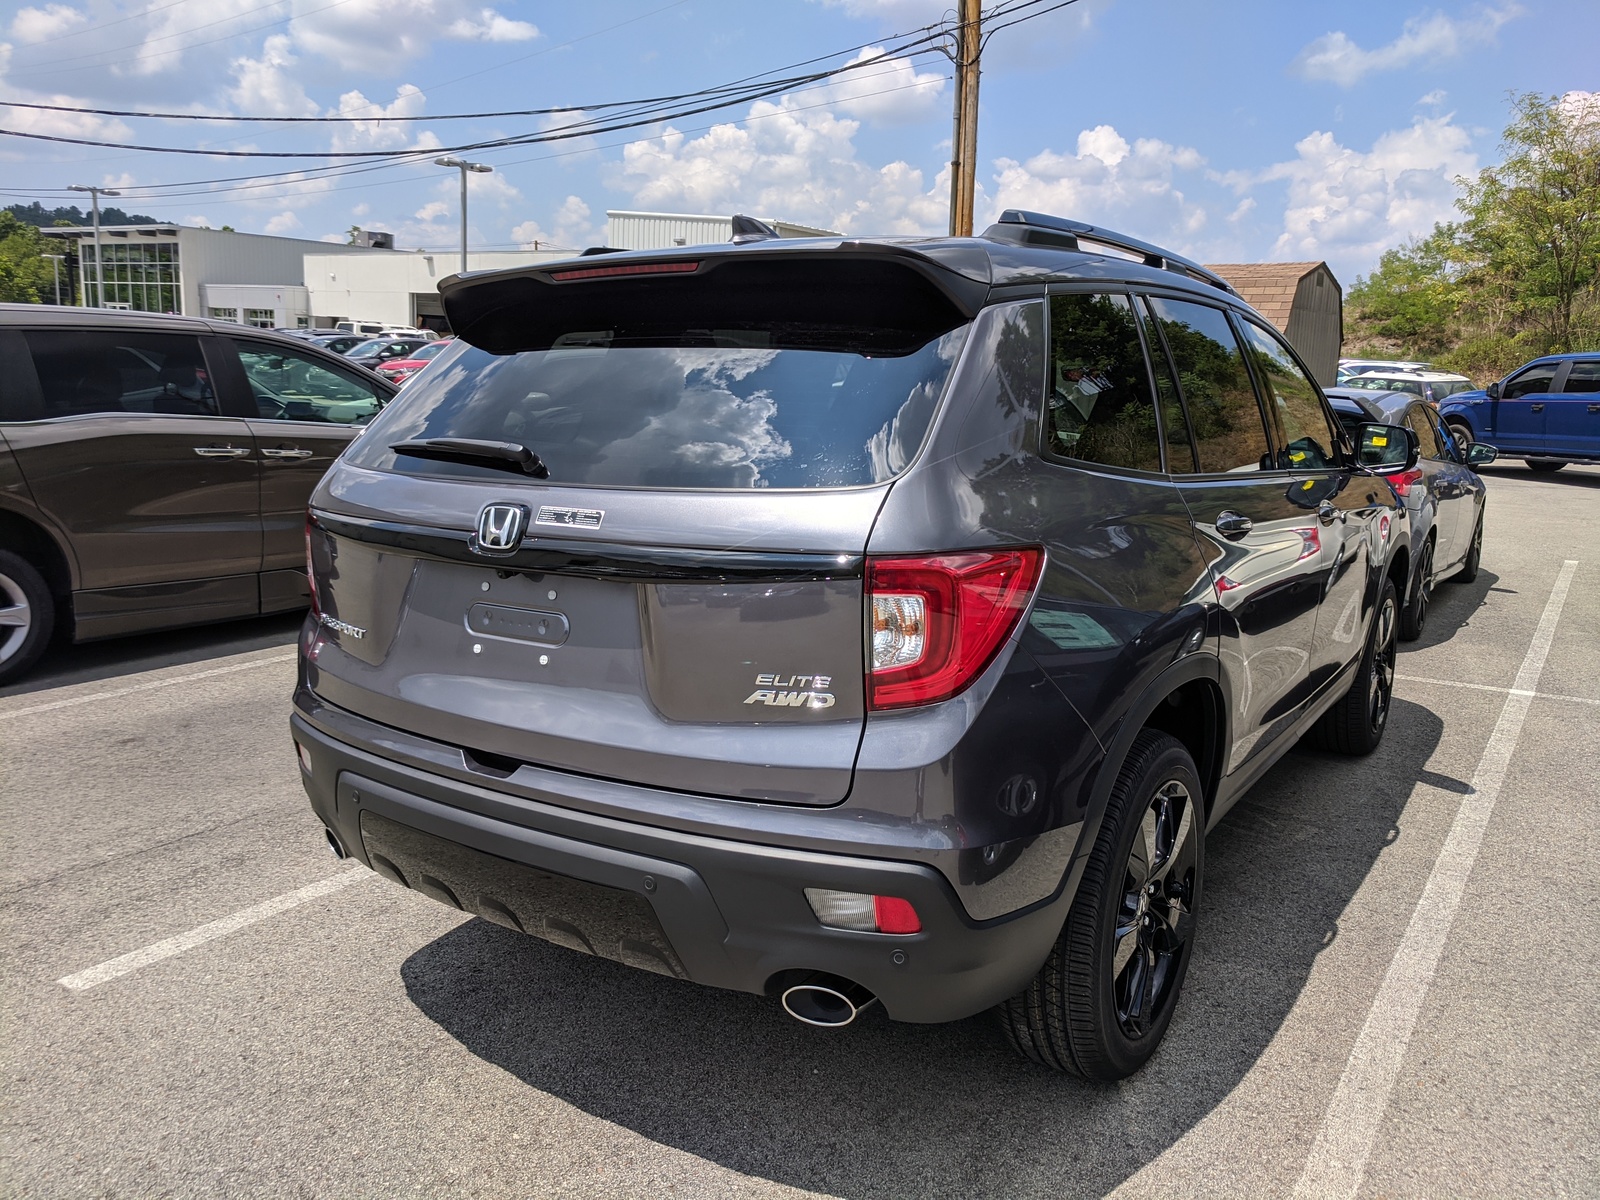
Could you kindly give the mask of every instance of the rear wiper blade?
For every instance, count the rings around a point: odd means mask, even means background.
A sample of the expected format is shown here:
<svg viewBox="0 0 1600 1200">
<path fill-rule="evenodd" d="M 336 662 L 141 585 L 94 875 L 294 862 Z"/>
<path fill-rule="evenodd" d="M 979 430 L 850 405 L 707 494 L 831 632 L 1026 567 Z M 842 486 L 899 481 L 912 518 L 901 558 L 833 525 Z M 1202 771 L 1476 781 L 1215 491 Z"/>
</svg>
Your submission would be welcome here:
<svg viewBox="0 0 1600 1200">
<path fill-rule="evenodd" d="M 541 479 L 549 478 L 549 470 L 540 457 L 527 447 L 518 443 L 456 438 L 432 438 L 394 443 L 389 448 L 397 454 L 442 461 L 461 462 L 514 472 Z"/>
</svg>

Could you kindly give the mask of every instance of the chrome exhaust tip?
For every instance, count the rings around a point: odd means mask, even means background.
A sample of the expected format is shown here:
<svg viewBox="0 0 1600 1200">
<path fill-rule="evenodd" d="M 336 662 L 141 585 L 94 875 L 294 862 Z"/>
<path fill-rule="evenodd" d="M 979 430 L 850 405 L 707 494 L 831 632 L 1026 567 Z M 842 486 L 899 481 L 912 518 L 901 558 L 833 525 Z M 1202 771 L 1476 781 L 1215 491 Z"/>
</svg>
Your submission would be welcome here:
<svg viewBox="0 0 1600 1200">
<path fill-rule="evenodd" d="M 349 857 L 336 836 L 332 831 L 325 828 L 325 835 L 330 848 L 336 859 L 342 860 Z"/>
<path fill-rule="evenodd" d="M 864 987 L 840 977 L 818 973 L 786 988 L 781 995 L 781 1005 L 790 1016 L 803 1023 L 817 1027 L 836 1028 L 848 1025 L 864 1010 L 876 1001 L 876 996 Z"/>
</svg>

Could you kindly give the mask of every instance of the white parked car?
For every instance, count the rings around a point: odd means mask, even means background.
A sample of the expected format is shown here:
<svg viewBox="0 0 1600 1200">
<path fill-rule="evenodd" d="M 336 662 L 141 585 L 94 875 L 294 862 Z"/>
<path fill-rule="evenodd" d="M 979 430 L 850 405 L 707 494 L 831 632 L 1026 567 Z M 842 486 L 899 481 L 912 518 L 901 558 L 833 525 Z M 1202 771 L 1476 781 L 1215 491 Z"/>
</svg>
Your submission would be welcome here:
<svg viewBox="0 0 1600 1200">
<path fill-rule="evenodd" d="M 1366 390 L 1404 393 L 1414 395 L 1436 406 L 1448 396 L 1455 393 L 1474 389 L 1474 383 L 1466 376 L 1452 373 L 1420 370 L 1416 371 L 1371 371 L 1347 377 L 1340 386 Z"/>
</svg>

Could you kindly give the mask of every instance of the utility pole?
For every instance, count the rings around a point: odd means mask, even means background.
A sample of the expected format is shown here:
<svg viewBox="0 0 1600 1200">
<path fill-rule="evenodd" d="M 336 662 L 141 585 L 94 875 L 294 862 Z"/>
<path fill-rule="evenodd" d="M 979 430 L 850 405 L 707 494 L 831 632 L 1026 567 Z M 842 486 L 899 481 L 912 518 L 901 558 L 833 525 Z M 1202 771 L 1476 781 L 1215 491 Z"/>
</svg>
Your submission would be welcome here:
<svg viewBox="0 0 1600 1200">
<path fill-rule="evenodd" d="M 71 185 L 67 190 L 77 192 L 86 192 L 92 195 L 94 240 L 96 252 L 96 292 L 95 307 L 104 307 L 103 270 L 102 246 L 100 228 L 99 199 L 101 195 L 116 197 L 121 193 L 113 189 L 84 185 Z"/>
<path fill-rule="evenodd" d="M 468 237 L 467 206 L 467 172 L 482 173 L 492 173 L 492 166 L 485 164 L 467 162 L 452 155 L 435 159 L 435 165 L 460 169 L 461 203 L 461 239 L 460 260 L 462 274 L 468 270 L 467 253 Z"/>
<path fill-rule="evenodd" d="M 46 254 L 41 256 L 51 259 L 53 263 L 54 287 L 54 303 L 60 307 L 60 282 L 59 275 L 60 265 L 66 255 L 54 254 Z"/>
<path fill-rule="evenodd" d="M 980 0 L 959 0 L 959 24 L 956 31 L 954 60 L 955 66 L 955 90 L 951 169 L 950 232 L 952 236 L 971 236 L 973 232 L 981 39 L 981 17 Z"/>
</svg>

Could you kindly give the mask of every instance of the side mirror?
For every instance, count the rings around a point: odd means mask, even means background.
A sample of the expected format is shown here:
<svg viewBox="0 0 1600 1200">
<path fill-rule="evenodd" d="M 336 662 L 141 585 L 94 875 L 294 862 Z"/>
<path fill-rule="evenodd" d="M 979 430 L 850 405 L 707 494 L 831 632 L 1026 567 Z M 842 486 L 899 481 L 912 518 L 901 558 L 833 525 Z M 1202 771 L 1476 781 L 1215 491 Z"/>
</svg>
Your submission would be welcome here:
<svg viewBox="0 0 1600 1200">
<path fill-rule="evenodd" d="M 1500 397 L 1500 385 L 1498 381 L 1493 381 L 1488 384 L 1484 390 L 1488 398 L 1492 400 L 1498 400 Z"/>
<path fill-rule="evenodd" d="M 1414 469 L 1419 461 L 1420 452 L 1416 434 L 1408 427 L 1366 422 L 1356 429 L 1357 464 L 1361 467 L 1378 474 L 1400 473 Z"/>
<path fill-rule="evenodd" d="M 1468 466 L 1479 466 L 1494 462 L 1498 456 L 1498 451 L 1496 447 L 1483 443 L 1476 443 L 1468 451 L 1466 461 Z"/>
</svg>

